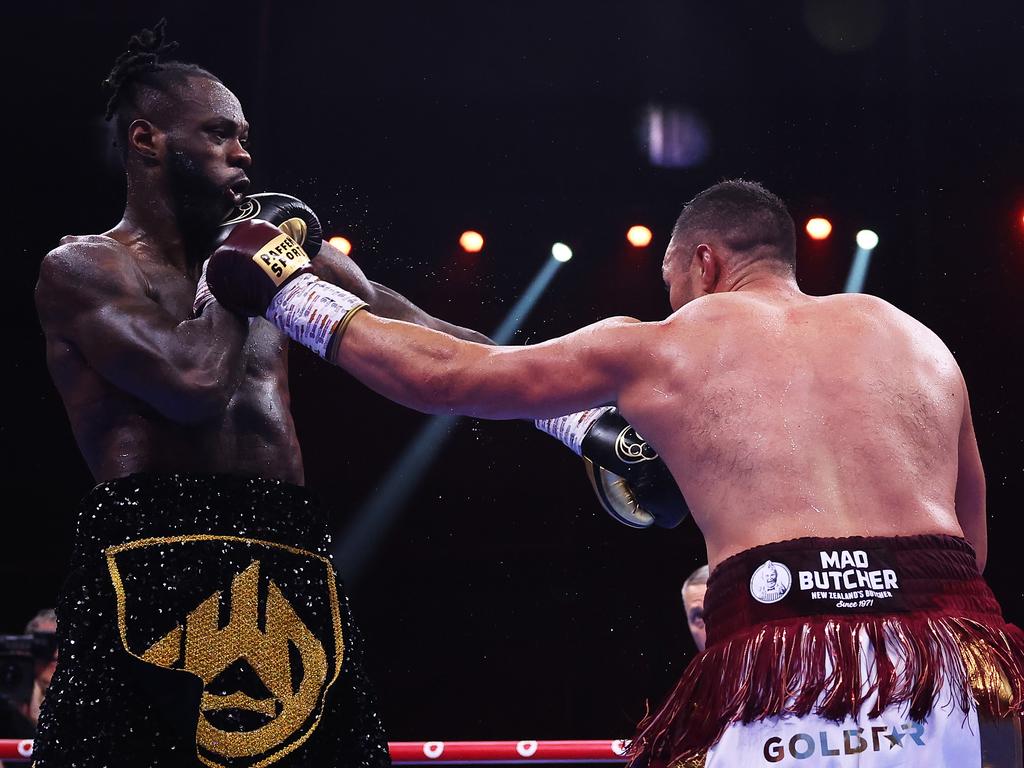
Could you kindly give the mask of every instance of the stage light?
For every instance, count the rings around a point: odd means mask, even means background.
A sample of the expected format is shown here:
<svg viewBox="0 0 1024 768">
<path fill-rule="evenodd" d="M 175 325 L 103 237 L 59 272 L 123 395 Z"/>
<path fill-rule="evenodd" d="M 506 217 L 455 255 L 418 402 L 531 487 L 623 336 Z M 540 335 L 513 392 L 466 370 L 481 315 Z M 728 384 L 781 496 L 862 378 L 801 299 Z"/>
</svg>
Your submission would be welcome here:
<svg viewBox="0 0 1024 768">
<path fill-rule="evenodd" d="M 350 255 L 352 248 L 352 244 L 348 239 L 340 236 L 336 236 L 329 238 L 328 243 L 332 246 L 346 255 Z"/>
<path fill-rule="evenodd" d="M 649 245 L 653 236 L 651 230 L 645 226 L 639 225 L 631 226 L 627 233 L 627 239 L 635 248 L 642 248 Z"/>
<path fill-rule="evenodd" d="M 864 291 L 866 279 L 871 261 L 873 250 L 878 246 L 879 238 L 874 231 L 865 229 L 859 231 L 856 236 L 857 247 L 844 290 L 848 293 L 860 293 Z"/>
<path fill-rule="evenodd" d="M 832 230 L 832 226 L 829 220 L 821 217 L 816 217 L 808 220 L 806 227 L 806 232 L 812 239 L 819 240 L 823 240 L 829 237 Z"/>
<path fill-rule="evenodd" d="M 856 236 L 856 241 L 859 248 L 867 251 L 871 251 L 878 245 L 879 239 L 877 234 L 871 230 L 864 229 L 859 231 Z"/>
<path fill-rule="evenodd" d="M 710 150 L 710 132 L 704 120 L 695 112 L 685 107 L 673 105 L 653 105 L 648 107 L 642 121 L 639 137 L 652 165 L 669 168 L 687 168 L 699 165 L 707 158 Z"/>
<path fill-rule="evenodd" d="M 460 246 L 468 253 L 477 253 L 481 251 L 484 243 L 484 238 L 480 233 L 472 230 L 467 230 L 462 233 L 459 239 Z"/>
<path fill-rule="evenodd" d="M 557 241 L 551 248 L 551 255 L 555 260 L 563 263 L 569 261 L 573 255 L 571 248 L 565 244 Z"/>
</svg>

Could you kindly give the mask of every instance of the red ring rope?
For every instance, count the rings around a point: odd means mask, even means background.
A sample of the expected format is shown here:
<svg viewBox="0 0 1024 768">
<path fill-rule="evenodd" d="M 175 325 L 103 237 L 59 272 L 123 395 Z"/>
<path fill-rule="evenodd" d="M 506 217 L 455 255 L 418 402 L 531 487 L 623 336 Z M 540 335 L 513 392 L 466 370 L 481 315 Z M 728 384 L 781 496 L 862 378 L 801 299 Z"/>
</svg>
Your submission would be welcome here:
<svg viewBox="0 0 1024 768">
<path fill-rule="evenodd" d="M 500 763 L 504 764 L 566 762 L 607 763 L 623 763 L 627 740 L 581 740 L 459 741 L 391 742 L 389 746 L 394 765 L 426 765 L 436 763 Z M 27 761 L 31 756 L 32 740 L 0 739 L 0 760 Z"/>
</svg>

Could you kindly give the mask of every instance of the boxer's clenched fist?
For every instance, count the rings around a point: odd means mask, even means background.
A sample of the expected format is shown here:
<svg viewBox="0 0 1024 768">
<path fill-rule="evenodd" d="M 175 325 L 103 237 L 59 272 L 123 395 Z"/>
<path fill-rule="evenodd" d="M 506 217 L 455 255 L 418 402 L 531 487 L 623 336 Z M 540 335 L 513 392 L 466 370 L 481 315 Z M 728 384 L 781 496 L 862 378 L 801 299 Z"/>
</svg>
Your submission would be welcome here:
<svg viewBox="0 0 1024 768">
<path fill-rule="evenodd" d="M 352 294 L 311 275 L 309 256 L 294 238 L 271 223 L 256 218 L 238 222 L 209 260 L 206 275 L 210 290 L 221 304 L 232 311 L 249 316 L 264 316 L 292 339 L 310 348 L 325 358 L 338 331 L 344 328 L 353 313 L 367 305 Z"/>
<path fill-rule="evenodd" d="M 668 528 L 676 527 L 689 513 L 686 502 L 664 462 L 647 442 L 641 438 L 614 407 L 603 407 L 552 419 L 538 420 L 535 426 L 560 440 L 586 460 L 588 476 L 603 507 L 616 520 L 631 527 L 644 528 L 653 525 Z"/>
</svg>

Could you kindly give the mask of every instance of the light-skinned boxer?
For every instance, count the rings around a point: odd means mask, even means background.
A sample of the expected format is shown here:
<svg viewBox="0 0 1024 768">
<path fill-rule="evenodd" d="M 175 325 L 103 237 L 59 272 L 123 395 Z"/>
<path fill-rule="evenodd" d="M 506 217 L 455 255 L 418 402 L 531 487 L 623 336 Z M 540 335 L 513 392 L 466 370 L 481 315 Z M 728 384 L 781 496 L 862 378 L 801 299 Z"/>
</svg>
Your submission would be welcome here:
<svg viewBox="0 0 1024 768">
<path fill-rule="evenodd" d="M 1018 717 L 1024 705 L 1024 634 L 1006 622 L 981 574 L 986 559 L 985 485 L 964 378 L 951 352 L 929 329 L 886 302 L 867 295 L 810 296 L 801 291 L 795 279 L 795 228 L 783 201 L 757 184 L 736 179 L 702 191 L 682 209 L 665 255 L 663 273 L 672 313 L 659 323 L 617 316 L 547 342 L 523 347 L 489 347 L 368 313 L 358 298 L 322 284 L 301 265 L 280 281 L 266 275 L 275 228 L 235 230 L 210 262 L 211 285 L 224 305 L 270 318 L 295 339 L 310 344 L 310 317 L 327 329 L 318 340 L 325 356 L 379 393 L 416 410 L 491 418 L 556 419 L 562 413 L 613 403 L 662 456 L 682 490 L 705 539 L 711 572 L 705 603 L 707 647 L 687 668 L 673 694 L 641 724 L 631 752 L 634 765 L 676 766 L 705 759 L 708 767 L 760 764 L 821 765 L 843 754 L 862 766 L 1019 765 Z M 560 432 L 571 442 L 580 432 L 570 423 Z"/>
</svg>

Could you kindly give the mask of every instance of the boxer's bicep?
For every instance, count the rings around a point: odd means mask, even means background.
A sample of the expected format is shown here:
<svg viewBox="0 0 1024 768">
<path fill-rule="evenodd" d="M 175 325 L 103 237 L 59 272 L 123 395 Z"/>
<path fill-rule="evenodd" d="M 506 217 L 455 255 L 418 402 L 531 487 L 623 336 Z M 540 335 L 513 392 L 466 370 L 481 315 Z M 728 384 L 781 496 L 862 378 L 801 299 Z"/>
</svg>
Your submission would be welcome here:
<svg viewBox="0 0 1024 768">
<path fill-rule="evenodd" d="M 224 404 L 237 382 L 237 371 L 246 330 L 245 324 L 217 306 L 198 320 L 179 324 L 163 307 L 146 295 L 142 282 L 127 256 L 110 247 L 92 246 L 52 252 L 43 260 L 36 292 L 37 307 L 46 334 L 68 341 L 93 370 L 116 387 L 149 404 L 169 418 L 189 422 L 200 420 Z"/>
<path fill-rule="evenodd" d="M 972 545 L 976 552 L 979 569 L 983 571 L 987 558 L 986 489 L 986 483 L 972 418 L 967 390 L 965 385 L 963 391 L 963 410 L 958 443 L 958 471 L 955 496 L 956 515 L 965 537 Z"/>
</svg>

